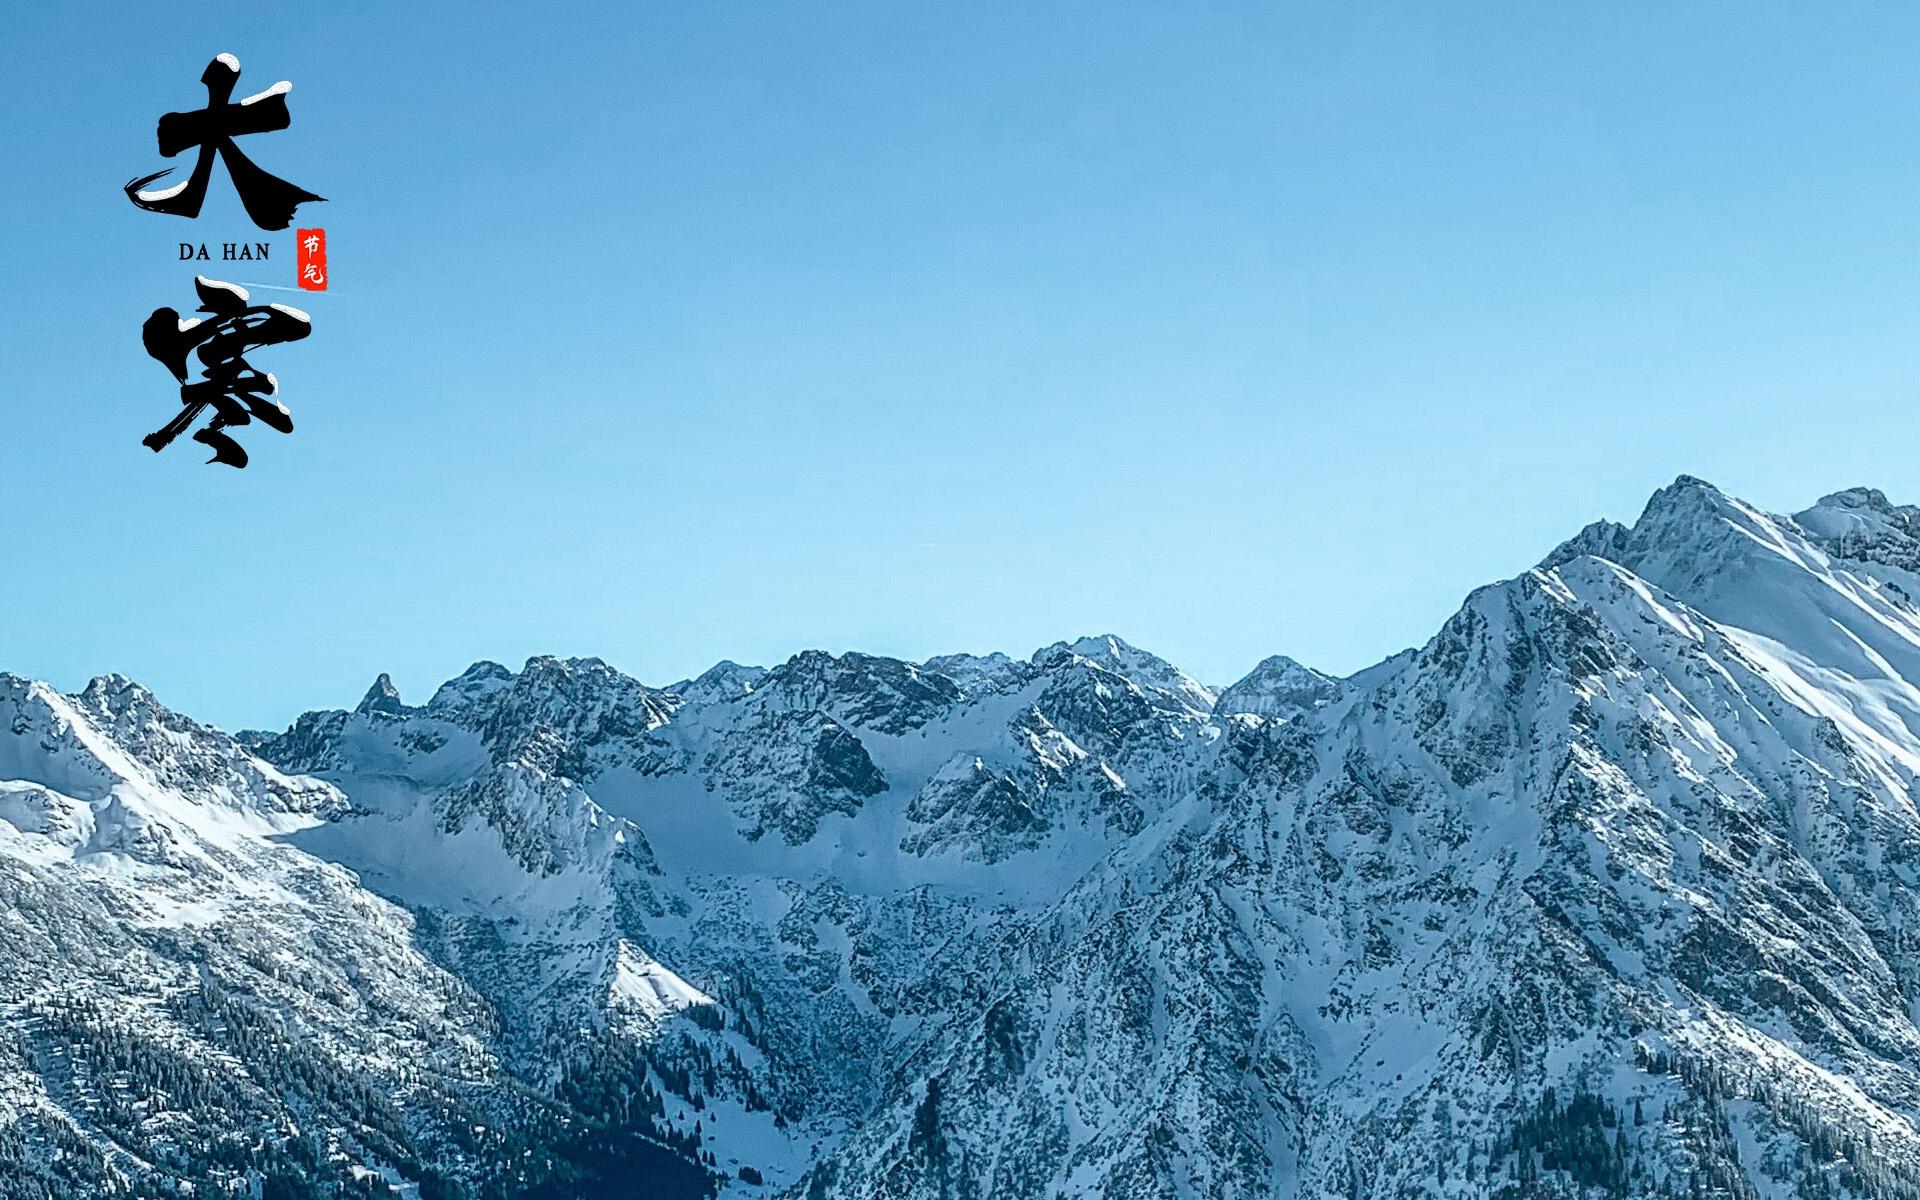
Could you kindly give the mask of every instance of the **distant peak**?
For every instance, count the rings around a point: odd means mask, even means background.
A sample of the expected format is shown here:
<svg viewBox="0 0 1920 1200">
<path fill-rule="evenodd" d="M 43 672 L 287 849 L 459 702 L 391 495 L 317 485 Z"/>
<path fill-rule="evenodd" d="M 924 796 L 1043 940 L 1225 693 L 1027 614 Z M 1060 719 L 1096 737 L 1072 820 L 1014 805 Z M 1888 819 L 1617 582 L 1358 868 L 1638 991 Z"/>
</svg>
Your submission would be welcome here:
<svg viewBox="0 0 1920 1200">
<path fill-rule="evenodd" d="M 1071 644 L 1070 649 L 1075 653 L 1087 657 L 1111 657 L 1118 658 L 1141 652 L 1137 648 L 1116 635 L 1108 633 L 1079 638 Z"/>
<path fill-rule="evenodd" d="M 116 673 L 109 673 L 92 678 L 76 697 L 82 704 L 98 712 L 117 716 L 139 709 L 164 708 L 147 688 L 126 676 Z"/>
<path fill-rule="evenodd" d="M 440 711 L 460 708 L 511 685 L 514 678 L 513 672 L 502 664 L 488 660 L 480 660 L 471 665 L 457 677 L 444 683 L 436 690 L 428 705 L 429 709 Z"/>
<path fill-rule="evenodd" d="M 1275 654 L 1263 659 L 1255 668 L 1253 674 L 1285 675 L 1298 673 L 1323 678 L 1329 678 L 1322 673 L 1314 670 L 1285 655 Z"/>
<path fill-rule="evenodd" d="M 1832 493 L 1821 498 L 1814 507 L 1821 508 L 1866 509 L 1884 513 L 1893 511 L 1894 507 L 1883 492 L 1874 488 L 1857 486 Z"/>
<path fill-rule="evenodd" d="M 1551 569 L 1580 558 L 1589 556 L 1618 561 L 1626 557 L 1631 535 L 1629 528 L 1609 520 L 1594 521 L 1549 553 L 1539 565 L 1540 569 Z"/>
<path fill-rule="evenodd" d="M 899 676 L 914 677 L 920 673 L 919 665 L 896 658 L 850 650 L 837 654 L 824 649 L 810 648 L 797 652 L 778 668 L 766 673 L 788 678 L 893 677 Z M 735 667 L 735 671 L 759 669 Z"/>
<path fill-rule="evenodd" d="M 1793 516 L 1793 523 L 1830 553 L 1844 559 L 1882 563 L 1908 570 L 1920 569 L 1920 507 L 1894 505 L 1881 490 L 1867 487 L 1853 487 L 1824 496 L 1814 506 Z"/>
<path fill-rule="evenodd" d="M 624 691 L 635 688 L 645 690 L 645 685 L 596 656 L 578 657 L 565 657 L 543 654 L 529 657 L 517 677 L 512 677 L 517 688 L 523 692 L 553 691 L 565 694 L 579 688 Z"/>
<path fill-rule="evenodd" d="M 957 653 L 935 656 L 921 664 L 921 670 L 947 676 L 970 694 L 983 694 L 998 691 L 1018 684 L 1030 676 L 1029 664 L 1018 661 L 999 651 L 983 654 Z"/>
<path fill-rule="evenodd" d="M 1725 507 L 1729 502 L 1725 494 L 1711 483 L 1690 475 L 1682 474 L 1671 484 L 1658 490 L 1650 497 L 1642 516 L 1643 522 L 1647 517 L 1672 512 L 1696 512 Z"/>
<path fill-rule="evenodd" d="M 1209 711 L 1216 702 L 1215 694 L 1164 659 L 1140 649 L 1114 634 L 1083 636 L 1071 642 L 1059 642 L 1035 652 L 1030 661 L 1035 668 L 1048 668 L 1076 660 L 1086 661 L 1139 683 L 1182 695 L 1188 704 Z"/>
<path fill-rule="evenodd" d="M 686 703 L 700 703 L 738 699 L 753 692 L 767 674 L 767 669 L 759 666 L 744 666 L 730 660 L 722 660 L 694 678 L 671 685 L 667 690 L 678 695 Z"/>
<path fill-rule="evenodd" d="M 357 707 L 355 712 L 366 713 L 372 712 L 395 713 L 403 711 L 405 706 L 388 673 L 382 672 L 378 676 Z"/>
<path fill-rule="evenodd" d="M 1327 704 L 1345 687 L 1339 680 L 1307 667 L 1284 655 L 1273 655 L 1263 660 L 1245 677 L 1221 692 L 1215 711 L 1223 715 L 1245 714 L 1292 719 Z"/>
<path fill-rule="evenodd" d="M 1537 567 L 1548 571 L 1584 557 L 1602 558 L 1634 569 L 1651 547 L 1670 553 L 1684 547 L 1700 548 L 1719 544 L 1722 533 L 1730 526 L 1751 527 L 1764 515 L 1727 496 L 1711 483 L 1691 475 L 1681 474 L 1672 483 L 1654 492 L 1631 527 L 1608 520 L 1594 521 L 1548 554 Z"/>
<path fill-rule="evenodd" d="M 82 695 L 92 698 L 99 698 L 127 694 L 151 695 L 144 686 L 124 675 L 117 673 L 109 673 L 92 678 L 82 691 Z"/>
<path fill-rule="evenodd" d="M 1143 658 L 1158 661 L 1157 657 L 1140 650 L 1115 634 L 1104 634 L 1083 636 L 1071 641 L 1059 641 L 1036 651 L 1030 659 L 1035 665 L 1067 655 L 1107 662 L 1120 662 Z"/>
<path fill-rule="evenodd" d="M 524 662 L 522 674 L 532 673 L 536 674 L 554 672 L 595 671 L 610 670 L 602 659 L 595 657 L 562 657 L 546 654 L 532 655 Z"/>
<path fill-rule="evenodd" d="M 484 684 L 468 689 L 475 697 L 489 694 L 498 687 L 512 692 L 518 704 L 577 705 L 585 709 L 599 710 L 609 707 L 646 707 L 654 690 L 598 657 L 560 657 L 549 655 L 537 655 L 527 659 L 521 672 L 504 685 Z"/>
</svg>

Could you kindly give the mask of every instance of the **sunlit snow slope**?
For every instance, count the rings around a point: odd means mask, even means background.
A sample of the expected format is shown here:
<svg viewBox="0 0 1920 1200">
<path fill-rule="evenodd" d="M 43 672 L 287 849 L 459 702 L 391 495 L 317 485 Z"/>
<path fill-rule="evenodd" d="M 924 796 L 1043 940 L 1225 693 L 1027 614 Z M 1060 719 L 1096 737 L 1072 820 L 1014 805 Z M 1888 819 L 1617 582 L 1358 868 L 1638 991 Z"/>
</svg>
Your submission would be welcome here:
<svg viewBox="0 0 1920 1200">
<path fill-rule="evenodd" d="M 125 679 L 100 680 L 76 697 L 0 676 L 0 944 L 18 964 L 0 992 L 0 1197 L 342 1184 L 449 1195 L 916 1197 L 1920 1196 L 1920 964 L 1913 927 L 1920 851 L 1920 512 L 1854 489 L 1789 518 L 1766 514 L 1686 477 L 1656 495 L 1635 526 L 1591 525 L 1521 577 L 1478 590 L 1427 644 L 1342 681 L 1277 656 L 1219 693 L 1116 637 L 1061 642 L 1027 657 L 948 655 L 922 663 L 811 651 L 770 669 L 723 663 L 696 679 L 650 688 L 593 659 L 477 665 L 412 706 L 382 677 L 354 710 L 310 713 L 285 733 L 227 736 L 173 714 Z"/>
</svg>

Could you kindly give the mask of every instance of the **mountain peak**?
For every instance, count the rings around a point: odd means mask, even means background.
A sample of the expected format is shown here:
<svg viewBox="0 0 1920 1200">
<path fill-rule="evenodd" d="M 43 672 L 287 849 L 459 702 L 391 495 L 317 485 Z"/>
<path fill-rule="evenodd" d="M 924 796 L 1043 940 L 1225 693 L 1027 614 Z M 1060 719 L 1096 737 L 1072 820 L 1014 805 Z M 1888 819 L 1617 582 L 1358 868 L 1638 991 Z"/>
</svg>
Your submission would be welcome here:
<svg viewBox="0 0 1920 1200">
<path fill-rule="evenodd" d="M 1588 556 L 1609 560 L 1662 584 L 1702 580 L 1719 572 L 1728 556 L 1739 558 L 1758 545 L 1778 545 L 1784 536 L 1775 517 L 1727 495 L 1708 482 L 1685 473 L 1652 495 L 1631 527 L 1607 520 L 1596 521 L 1554 549 L 1537 566 L 1548 571 Z"/>
<path fill-rule="evenodd" d="M 1920 570 L 1920 507 L 1894 505 L 1878 488 L 1854 487 L 1824 496 L 1814 506 L 1793 516 L 1793 523 L 1810 536 L 1827 552 L 1840 558 L 1861 562 L 1873 562 L 1910 571 Z"/>
<path fill-rule="evenodd" d="M 1115 634 L 1108 633 L 1097 635 L 1083 636 L 1067 646 L 1073 653 L 1092 658 L 1108 657 L 1117 658 L 1141 653 L 1138 649 Z"/>
<path fill-rule="evenodd" d="M 960 687 L 949 677 L 894 658 L 853 652 L 837 655 L 814 648 L 797 653 L 784 664 L 764 673 L 755 686 L 755 699 L 778 708 L 819 709 L 853 725 L 891 733 L 919 727 L 952 707 L 961 697 Z"/>
<path fill-rule="evenodd" d="M 1211 711 L 1217 700 L 1215 693 L 1161 657 L 1135 647 L 1115 634 L 1083 636 L 1071 642 L 1057 642 L 1035 652 L 1030 661 L 1035 667 L 1046 667 L 1072 660 L 1084 660 L 1136 682 L 1179 695 L 1184 702 L 1203 711 Z"/>
<path fill-rule="evenodd" d="M 488 660 L 478 660 L 458 676 L 441 684 L 429 701 L 428 708 L 438 713 L 456 711 L 469 708 L 493 693 L 512 685 L 514 675 L 510 669 L 499 663 Z"/>
<path fill-rule="evenodd" d="M 1059 641 L 1035 651 L 1029 660 L 1037 665 L 1068 655 L 1110 664 L 1146 661 L 1166 665 L 1164 660 L 1141 650 L 1116 635 L 1110 633 L 1083 636 L 1071 641 Z"/>
<path fill-rule="evenodd" d="M 1690 516 L 1715 513 L 1731 507 L 1733 502 L 1718 488 L 1710 482 L 1691 475 L 1681 474 L 1670 484 L 1654 492 L 1644 508 L 1635 528 L 1651 519 L 1672 516 Z"/>
<path fill-rule="evenodd" d="M 1838 491 L 1824 496 L 1815 504 L 1814 508 L 1868 509 L 1881 512 L 1891 512 L 1894 507 L 1882 491 L 1871 487 L 1858 486 Z"/>
<path fill-rule="evenodd" d="M 1265 659 L 1243 678 L 1221 692 L 1215 711 L 1223 716 L 1248 715 L 1294 719 L 1326 704 L 1339 694 L 1343 686 L 1340 681 L 1303 665 L 1285 655 L 1274 655 Z"/>
<path fill-rule="evenodd" d="M 146 687 L 124 675 L 115 672 L 93 677 L 80 692 L 80 697 L 111 711 L 117 711 L 135 702 L 155 700 L 152 694 Z"/>
<path fill-rule="evenodd" d="M 1581 557 L 1591 556 L 1617 561 L 1622 558 L 1630 539 L 1631 531 L 1619 523 L 1603 519 L 1589 524 L 1573 537 L 1562 543 L 1547 555 L 1538 565 L 1538 569 L 1549 570 Z"/>
<path fill-rule="evenodd" d="M 931 657 L 921 664 L 922 669 L 947 676 L 972 695 L 999 691 L 1017 685 L 1030 676 L 1029 664 L 1016 660 L 1002 652 L 996 651 L 987 654 L 955 653 Z"/>
<path fill-rule="evenodd" d="M 547 654 L 539 654 L 528 657 L 523 666 L 521 674 L 530 676 L 611 673 L 618 673 L 597 656 L 579 657 L 563 657 Z"/>
<path fill-rule="evenodd" d="M 359 713 L 398 713 L 404 711 L 405 706 L 389 675 L 383 671 L 377 677 L 355 710 Z"/>
<path fill-rule="evenodd" d="M 741 665 L 731 660 L 722 660 L 696 677 L 670 685 L 666 690 L 676 695 L 685 703 L 696 704 L 730 701 L 751 694 L 768 673 L 765 667 Z"/>
</svg>

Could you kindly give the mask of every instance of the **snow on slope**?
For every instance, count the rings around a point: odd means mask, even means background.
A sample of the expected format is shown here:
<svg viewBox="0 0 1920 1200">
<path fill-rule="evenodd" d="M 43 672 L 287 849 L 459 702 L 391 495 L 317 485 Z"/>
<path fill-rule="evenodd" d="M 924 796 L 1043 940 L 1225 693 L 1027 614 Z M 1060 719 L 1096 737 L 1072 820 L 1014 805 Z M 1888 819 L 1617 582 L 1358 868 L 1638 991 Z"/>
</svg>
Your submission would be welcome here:
<svg viewBox="0 0 1920 1200">
<path fill-rule="evenodd" d="M 998 957 L 1018 966 L 980 1008 L 911 1057 L 893 1099 L 811 1177 L 830 1195 L 1464 1195 L 1652 1192 L 1754 1195 L 1909 1194 L 1920 1174 L 1911 933 L 1916 852 L 1909 655 L 1920 621 L 1907 595 L 1904 520 L 1876 511 L 1869 558 L 1858 556 L 1857 501 L 1831 499 L 1799 520 L 1769 517 L 1688 479 L 1656 497 L 1634 530 L 1591 529 L 1528 576 L 1478 592 L 1428 646 L 1357 677 L 1341 696 L 1305 718 L 1233 731 L 1189 808 L 1178 805 Z"/>
<path fill-rule="evenodd" d="M 1028 657 L 948 655 L 921 663 L 810 651 L 771 669 L 730 665 L 654 690 L 592 659 L 477 665 L 413 707 L 382 677 L 354 710 L 308 714 L 286 733 L 229 740 L 160 710 L 126 681 L 103 680 L 75 699 L 16 688 L 75 730 L 56 754 L 0 737 L 0 847 L 32 871 L 204 871 L 215 911 L 241 911 L 264 895 L 297 931 L 322 918 L 278 897 L 284 871 L 335 881 L 327 895 L 381 935 L 327 947 L 351 982 L 361 955 L 413 955 L 420 978 L 484 1015 L 472 1071 L 644 1121 L 646 1143 L 710 1165 L 728 1193 L 863 1198 L 1014 1196 L 1920 1196 L 1920 962 L 1915 953 L 1920 690 L 1920 513 L 1859 488 L 1775 517 L 1683 477 L 1632 526 L 1591 525 L 1522 577 L 1476 591 L 1428 644 L 1341 681 L 1275 656 L 1220 693 L 1112 636 L 1057 643 Z M 127 893 L 176 924 L 209 919 L 138 874 Z M 338 1032 L 339 1057 L 402 1064 L 431 1037 L 377 1054 Z M 111 927 L 138 927 L 126 902 Z"/>
<path fill-rule="evenodd" d="M 460 1091 L 498 1076 L 481 1028 L 486 1017 L 467 988 L 421 955 L 408 913 L 360 888 L 349 871 L 285 847 L 276 839 L 344 811 L 344 799 L 328 785 L 282 774 L 221 735 L 164 709 L 147 691 L 120 678 L 98 679 L 76 696 L 0 674 L 0 953 L 9 964 L 0 985 L 0 1121 L 7 1132 L 0 1179 L 23 1188 L 167 1188 L 182 1178 L 205 1187 L 245 1181 L 247 1163 L 265 1171 L 293 1160 L 283 1142 L 291 1121 L 314 1121 L 320 1147 L 385 1168 L 409 1152 L 386 1129 L 411 1112 L 423 1142 L 452 1136 L 444 1119 L 464 1107 Z M 251 1147 L 235 1155 L 217 1149 L 222 1142 Z"/>
</svg>

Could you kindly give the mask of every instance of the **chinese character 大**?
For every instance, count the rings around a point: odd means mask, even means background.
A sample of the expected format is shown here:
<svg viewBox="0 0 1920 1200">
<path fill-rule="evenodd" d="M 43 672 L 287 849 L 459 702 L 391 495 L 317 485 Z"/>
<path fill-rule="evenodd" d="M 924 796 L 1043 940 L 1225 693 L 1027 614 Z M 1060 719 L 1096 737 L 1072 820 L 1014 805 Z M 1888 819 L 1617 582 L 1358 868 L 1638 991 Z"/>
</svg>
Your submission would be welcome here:
<svg viewBox="0 0 1920 1200">
<path fill-rule="evenodd" d="M 235 144 L 236 137 L 287 129 L 292 121 L 285 97 L 293 85 L 286 81 L 234 103 L 230 98 L 241 72 L 237 58 L 223 53 L 210 62 L 200 79 L 208 93 L 208 106 L 191 112 L 164 114 L 156 126 L 160 154 L 171 158 L 190 148 L 199 148 L 195 165 L 187 180 L 163 190 L 140 190 L 171 173 L 170 168 L 128 182 L 123 190 L 141 209 L 196 218 L 207 193 L 216 154 L 226 163 L 227 171 L 250 218 L 262 229 L 277 230 L 288 227 L 299 204 L 325 199 L 272 175 L 253 163 Z"/>
</svg>

